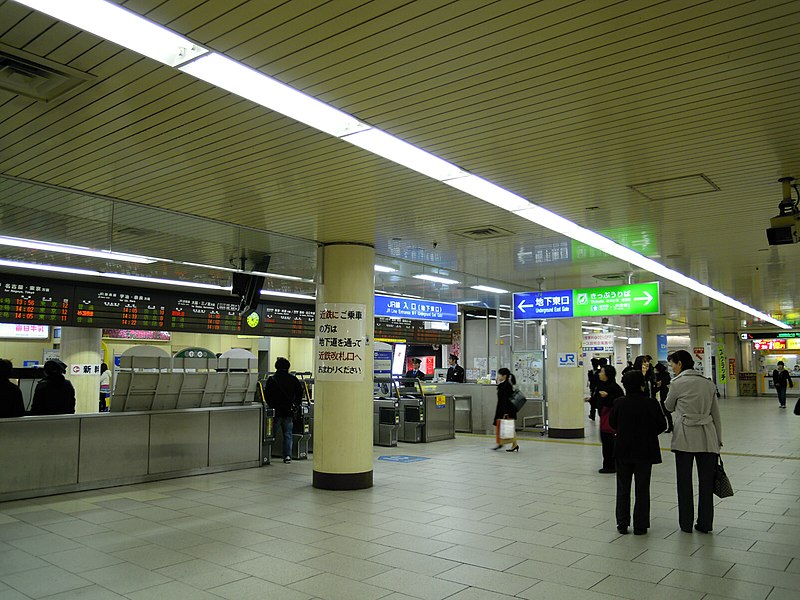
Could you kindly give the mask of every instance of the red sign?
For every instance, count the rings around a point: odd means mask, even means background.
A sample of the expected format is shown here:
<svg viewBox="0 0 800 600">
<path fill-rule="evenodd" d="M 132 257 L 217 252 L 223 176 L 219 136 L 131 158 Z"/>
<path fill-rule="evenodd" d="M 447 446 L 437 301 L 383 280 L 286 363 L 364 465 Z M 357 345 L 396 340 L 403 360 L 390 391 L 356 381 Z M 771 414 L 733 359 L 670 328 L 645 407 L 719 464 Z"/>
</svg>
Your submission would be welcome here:
<svg viewBox="0 0 800 600">
<path fill-rule="evenodd" d="M 786 340 L 772 339 L 765 339 L 763 340 L 753 340 L 753 346 L 754 350 L 787 350 L 787 344 Z"/>
<path fill-rule="evenodd" d="M 736 359 L 734 358 L 729 358 L 728 361 L 728 374 L 730 379 L 735 379 L 736 377 Z"/>
</svg>

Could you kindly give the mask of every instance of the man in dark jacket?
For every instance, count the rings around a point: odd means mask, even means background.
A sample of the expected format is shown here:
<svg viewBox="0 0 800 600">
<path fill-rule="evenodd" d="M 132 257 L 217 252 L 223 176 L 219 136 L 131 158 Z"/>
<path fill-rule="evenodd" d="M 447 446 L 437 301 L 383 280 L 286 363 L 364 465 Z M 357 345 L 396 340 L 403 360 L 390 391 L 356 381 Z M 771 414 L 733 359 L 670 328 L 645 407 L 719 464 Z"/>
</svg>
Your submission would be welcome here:
<svg viewBox="0 0 800 600">
<path fill-rule="evenodd" d="M 609 420 L 612 427 L 616 428 L 615 446 L 614 450 L 617 476 L 616 517 L 618 533 L 627 534 L 630 521 L 630 494 L 632 480 L 635 476 L 635 502 L 633 514 L 634 535 L 646 534 L 649 524 L 650 502 L 649 489 L 652 465 L 662 462 L 658 436 L 667 426 L 666 420 L 658 401 L 649 396 L 644 375 L 640 370 L 632 370 L 623 376 L 622 381 L 626 395 L 616 401 Z"/>
<path fill-rule="evenodd" d="M 264 391 L 266 401 L 269 407 L 275 409 L 275 421 L 280 425 L 283 432 L 283 449 L 284 463 L 291 463 L 293 425 L 294 413 L 302 402 L 304 395 L 302 384 L 295 376 L 289 373 L 290 363 L 286 358 L 279 357 L 275 363 L 276 372 L 267 379 Z"/>
<path fill-rule="evenodd" d="M 412 378 L 425 379 L 425 373 L 420 369 L 421 363 L 421 359 L 417 358 L 412 358 L 413 368 L 409 370 L 405 373 L 405 378 Z"/>
<path fill-rule="evenodd" d="M 22 394 L 18 386 L 14 384 L 10 381 L 13 366 L 10 360 L 0 359 L 0 418 L 12 418 L 24 416 L 25 410 Z"/>
<path fill-rule="evenodd" d="M 65 379 L 66 365 L 59 360 L 48 360 L 43 366 L 45 377 L 37 383 L 32 401 L 31 415 L 43 415 L 74 414 L 76 401 L 74 388 L 70 382 Z"/>
<path fill-rule="evenodd" d="M 449 365 L 446 377 L 446 382 L 453 382 L 464 383 L 465 379 L 465 370 L 458 363 L 458 356 L 455 354 L 450 354 L 448 360 L 448 365 Z"/>
<path fill-rule="evenodd" d="M 787 387 L 793 387 L 793 382 L 788 370 L 785 370 L 783 361 L 778 361 L 777 365 L 777 369 L 773 370 L 772 377 L 773 381 L 778 397 L 780 408 L 786 408 L 786 399 Z"/>
</svg>

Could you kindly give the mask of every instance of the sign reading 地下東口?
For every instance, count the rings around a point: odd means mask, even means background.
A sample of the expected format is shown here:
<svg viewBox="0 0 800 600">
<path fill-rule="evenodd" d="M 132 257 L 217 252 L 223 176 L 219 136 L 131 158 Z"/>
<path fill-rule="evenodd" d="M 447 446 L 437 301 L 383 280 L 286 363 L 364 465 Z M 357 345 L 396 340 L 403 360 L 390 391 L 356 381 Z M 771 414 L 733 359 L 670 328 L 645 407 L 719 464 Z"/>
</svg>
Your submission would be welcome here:
<svg viewBox="0 0 800 600">
<path fill-rule="evenodd" d="M 401 318 L 430 321 L 458 322 L 458 305 L 453 303 L 439 302 L 421 299 L 420 300 L 398 297 L 387 296 L 376 294 L 374 298 L 374 311 L 375 317 Z"/>
<path fill-rule="evenodd" d="M 659 282 L 582 289 L 515 293 L 513 297 L 514 303 L 514 320 L 522 320 L 579 317 L 591 317 L 644 314 L 656 314 L 660 312 Z"/>
<path fill-rule="evenodd" d="M 315 376 L 318 381 L 365 381 L 365 358 L 372 349 L 367 347 L 368 343 L 365 335 L 367 314 L 366 305 L 343 303 L 323 303 L 317 306 L 316 319 L 316 363 Z"/>
</svg>

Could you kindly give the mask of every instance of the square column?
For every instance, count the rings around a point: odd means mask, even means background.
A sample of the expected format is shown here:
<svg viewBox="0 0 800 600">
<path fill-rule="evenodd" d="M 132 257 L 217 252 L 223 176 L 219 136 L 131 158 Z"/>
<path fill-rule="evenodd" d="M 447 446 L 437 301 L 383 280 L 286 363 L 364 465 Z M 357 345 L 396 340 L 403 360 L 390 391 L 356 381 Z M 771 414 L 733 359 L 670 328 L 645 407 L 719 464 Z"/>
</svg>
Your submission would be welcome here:
<svg viewBox="0 0 800 600">
<path fill-rule="evenodd" d="M 547 351 L 546 366 L 546 394 L 549 424 L 548 435 L 552 438 L 584 438 L 584 419 L 583 382 L 586 375 L 583 368 L 579 368 L 578 361 L 582 347 L 582 333 L 580 319 L 552 319 L 547 321 L 546 330 Z"/>
</svg>

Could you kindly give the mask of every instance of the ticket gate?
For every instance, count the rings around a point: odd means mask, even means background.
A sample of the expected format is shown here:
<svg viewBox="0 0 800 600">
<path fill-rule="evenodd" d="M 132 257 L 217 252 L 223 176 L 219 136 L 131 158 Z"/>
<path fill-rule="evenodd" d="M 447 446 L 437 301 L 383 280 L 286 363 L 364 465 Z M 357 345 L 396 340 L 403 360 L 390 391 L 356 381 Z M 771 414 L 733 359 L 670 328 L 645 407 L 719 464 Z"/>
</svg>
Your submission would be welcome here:
<svg viewBox="0 0 800 600">
<path fill-rule="evenodd" d="M 266 465 L 270 464 L 270 458 L 272 454 L 272 446 L 275 440 L 274 433 L 274 422 L 275 413 L 274 409 L 269 408 L 264 404 L 262 407 L 262 464 Z"/>
<path fill-rule="evenodd" d="M 399 402 L 400 414 L 400 424 L 398 436 L 398 440 L 403 442 L 418 443 L 425 441 L 425 405 L 424 398 L 414 397 L 401 397 Z"/>
<path fill-rule="evenodd" d="M 398 434 L 400 427 L 400 415 L 399 402 L 391 398 L 377 398 L 373 400 L 373 444 L 378 446 L 393 447 L 397 446 Z"/>
<path fill-rule="evenodd" d="M 311 439 L 310 422 L 310 405 L 304 402 L 301 406 L 299 413 L 295 418 L 293 423 L 292 444 L 292 454 L 291 459 L 308 459 L 309 443 Z M 274 430 L 274 441 L 272 453 L 272 457 L 282 457 L 283 435 L 283 430 L 279 420 L 276 420 Z"/>
</svg>

